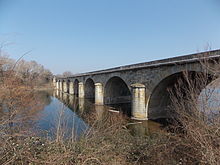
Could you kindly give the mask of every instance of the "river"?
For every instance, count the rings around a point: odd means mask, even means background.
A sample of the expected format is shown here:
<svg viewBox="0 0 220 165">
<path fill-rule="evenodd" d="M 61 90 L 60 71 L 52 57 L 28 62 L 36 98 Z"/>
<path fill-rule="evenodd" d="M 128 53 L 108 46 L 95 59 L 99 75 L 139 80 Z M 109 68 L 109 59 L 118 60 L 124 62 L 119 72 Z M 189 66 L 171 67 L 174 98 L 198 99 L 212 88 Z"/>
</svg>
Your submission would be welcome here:
<svg viewBox="0 0 220 165">
<path fill-rule="evenodd" d="M 105 115 L 119 115 L 119 113 L 110 107 L 104 106 L 97 106 L 88 100 L 83 99 L 79 99 L 76 97 L 56 90 L 54 91 L 42 91 L 38 92 L 38 96 L 42 99 L 40 101 L 44 103 L 42 108 L 38 110 L 35 120 L 32 123 L 33 131 L 39 133 L 37 134 L 41 136 L 54 137 L 58 129 L 63 131 L 63 137 L 68 137 L 73 135 L 79 137 L 85 133 L 90 127 L 95 120 L 99 120 Z M 127 127 L 133 135 L 141 136 L 145 136 L 150 134 L 150 133 L 155 131 L 160 130 L 161 124 L 151 121 L 136 121 L 126 118 L 127 123 Z M 93 117 L 91 120 L 91 116 Z"/>
</svg>

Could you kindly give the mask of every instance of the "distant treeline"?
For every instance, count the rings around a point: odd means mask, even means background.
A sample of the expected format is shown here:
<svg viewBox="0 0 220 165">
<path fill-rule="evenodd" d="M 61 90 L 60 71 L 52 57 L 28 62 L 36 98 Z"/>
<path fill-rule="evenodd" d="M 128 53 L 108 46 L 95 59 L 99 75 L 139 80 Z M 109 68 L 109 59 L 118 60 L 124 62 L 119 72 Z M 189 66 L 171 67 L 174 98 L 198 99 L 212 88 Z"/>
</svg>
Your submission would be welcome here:
<svg viewBox="0 0 220 165">
<path fill-rule="evenodd" d="M 34 85 L 43 85 L 49 82 L 51 79 L 53 75 L 50 70 L 46 69 L 45 69 L 43 65 L 39 64 L 35 61 L 26 61 L 22 59 L 17 61 L 8 57 L 9 56 L 3 55 L 2 55 L 0 51 L 0 76 L 1 78 L 9 76 L 15 76 L 21 81 L 24 83 L 28 83 Z"/>
</svg>

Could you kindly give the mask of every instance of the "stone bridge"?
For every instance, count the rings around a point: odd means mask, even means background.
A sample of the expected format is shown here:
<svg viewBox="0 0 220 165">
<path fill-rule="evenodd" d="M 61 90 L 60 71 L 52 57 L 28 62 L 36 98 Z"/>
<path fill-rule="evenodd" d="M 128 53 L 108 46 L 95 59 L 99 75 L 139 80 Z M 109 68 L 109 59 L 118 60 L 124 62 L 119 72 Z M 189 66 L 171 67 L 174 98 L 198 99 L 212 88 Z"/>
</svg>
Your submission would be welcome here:
<svg viewBox="0 0 220 165">
<path fill-rule="evenodd" d="M 208 61 L 208 65 L 216 66 L 220 58 L 220 50 L 213 50 L 215 51 L 210 51 L 177 57 L 137 64 L 124 66 L 108 69 L 85 73 L 75 75 L 70 77 L 62 78 L 54 77 L 54 85 L 57 89 L 70 94 L 75 95 L 80 98 L 84 98 L 94 100 L 94 103 L 98 105 L 102 105 L 125 104 L 130 105 L 131 117 L 135 119 L 142 120 L 152 119 L 167 118 L 167 109 L 171 102 L 169 93 L 166 89 L 174 87 L 178 80 L 178 79 L 183 77 L 184 72 L 187 72 L 193 75 L 205 72 L 204 66 L 200 61 Z"/>
</svg>

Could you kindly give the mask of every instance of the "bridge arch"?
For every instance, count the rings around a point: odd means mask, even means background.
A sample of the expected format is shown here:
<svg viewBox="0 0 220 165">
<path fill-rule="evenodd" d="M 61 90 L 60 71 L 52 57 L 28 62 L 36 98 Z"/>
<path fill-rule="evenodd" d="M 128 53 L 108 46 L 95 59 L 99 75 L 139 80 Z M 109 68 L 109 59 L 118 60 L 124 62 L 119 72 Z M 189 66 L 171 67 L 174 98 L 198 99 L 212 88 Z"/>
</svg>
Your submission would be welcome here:
<svg viewBox="0 0 220 165">
<path fill-rule="evenodd" d="M 75 79 L 74 84 L 74 96 L 75 94 L 78 98 L 79 92 L 79 80 L 77 79 Z"/>
<path fill-rule="evenodd" d="M 62 91 L 64 91 L 65 85 L 65 80 L 64 79 L 60 81 L 63 83 L 61 84 L 62 88 Z"/>
<path fill-rule="evenodd" d="M 66 83 L 67 87 L 67 93 L 71 92 L 70 91 L 70 82 L 71 82 L 68 78 L 66 81 L 67 85 Z"/>
<path fill-rule="evenodd" d="M 125 81 L 121 78 L 117 76 L 113 76 L 115 77 L 111 77 L 107 82 L 104 88 L 104 103 L 107 105 L 111 105 L 116 107 L 120 107 L 124 113 L 125 113 L 130 116 L 131 114 L 131 92 L 128 86 Z"/>
<path fill-rule="evenodd" d="M 178 72 L 170 75 L 161 80 L 156 86 L 153 90 L 149 98 L 148 105 L 148 118 L 151 119 L 156 120 L 154 119 L 170 118 L 169 109 L 170 111 L 172 103 L 171 96 L 172 98 L 171 93 L 175 96 L 182 96 L 182 98 L 187 98 L 189 95 L 190 86 L 192 86 L 196 87 L 196 95 L 198 95 L 198 98 L 201 92 L 214 78 L 212 75 L 203 73 L 204 72 L 190 71 L 181 71 L 183 72 Z M 205 79 L 207 79 L 206 83 Z M 206 78 L 204 77 L 207 76 Z M 180 93 L 175 93 L 178 92 Z"/>
<path fill-rule="evenodd" d="M 88 78 L 85 83 L 85 98 L 91 100 L 93 103 L 95 100 L 95 85 L 94 81 L 90 78 Z"/>
</svg>

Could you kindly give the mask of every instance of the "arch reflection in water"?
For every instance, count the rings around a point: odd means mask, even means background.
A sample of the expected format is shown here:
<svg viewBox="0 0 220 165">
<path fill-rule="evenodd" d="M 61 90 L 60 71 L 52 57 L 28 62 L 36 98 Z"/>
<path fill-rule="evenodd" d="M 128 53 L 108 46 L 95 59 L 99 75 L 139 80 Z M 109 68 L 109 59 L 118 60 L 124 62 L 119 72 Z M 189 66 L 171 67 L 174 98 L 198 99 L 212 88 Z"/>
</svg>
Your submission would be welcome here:
<svg viewBox="0 0 220 165">
<path fill-rule="evenodd" d="M 129 125 L 127 126 L 130 130 L 131 134 L 135 136 L 147 136 L 151 134 L 156 132 L 161 131 L 161 124 L 148 120 L 150 121 L 145 121 L 134 123 L 127 124 Z"/>
<path fill-rule="evenodd" d="M 69 100 L 69 95 L 61 93 L 60 91 L 58 94 L 56 90 L 56 96 L 58 96 L 57 98 L 52 96 L 53 95 L 49 96 L 51 100 L 52 101 L 39 112 L 40 119 L 36 121 L 36 129 L 40 130 L 41 134 L 43 132 L 42 131 L 47 133 L 47 137 L 48 135 L 54 139 L 58 129 L 60 130 L 59 134 L 65 138 L 68 137 L 76 137 L 76 138 L 84 134 L 89 127 L 72 109 L 68 107 L 70 101 Z"/>
<path fill-rule="evenodd" d="M 65 96 L 65 94 L 60 94 L 63 96 L 64 100 L 59 100 L 65 103 L 65 105 L 69 107 L 73 112 L 78 114 L 82 120 L 86 121 L 89 124 L 93 123 L 95 119 L 96 120 L 102 120 L 109 115 L 115 115 L 115 113 L 111 112 L 108 111 L 112 109 L 112 108 L 108 106 L 98 105 L 93 104 L 87 100 L 82 98 L 79 98 L 75 96 L 71 95 Z M 150 121 L 146 121 L 139 123 L 140 122 L 129 124 L 128 122 L 128 126 L 127 128 L 132 132 L 130 133 L 136 136 L 146 136 L 150 134 L 159 130 L 161 125 L 158 123 Z M 92 117 L 92 121 L 90 121 L 88 120 L 90 116 L 91 116 L 94 111 L 95 115 L 93 119 Z M 67 102 L 65 98 L 68 97 L 68 101 Z M 131 122 L 134 122 L 133 119 Z M 66 103 L 68 102 L 68 105 Z M 129 123 L 130 121 L 130 120 L 128 121 Z"/>
<path fill-rule="evenodd" d="M 69 102 L 69 95 L 67 93 L 63 93 L 63 98 L 62 99 L 64 104 L 68 106 Z"/>
<path fill-rule="evenodd" d="M 58 90 L 54 90 L 52 96 L 55 97 L 56 97 L 57 91 Z"/>
<path fill-rule="evenodd" d="M 74 110 L 75 112 L 78 108 L 79 110 L 79 105 L 77 97 L 73 95 L 69 95 L 69 105 L 70 109 Z"/>
<path fill-rule="evenodd" d="M 82 98 L 82 100 L 78 99 L 79 98 L 74 95 L 69 94 L 61 92 L 60 90 L 59 93 L 57 96 L 57 98 L 58 98 L 60 102 L 64 103 L 65 105 L 66 106 L 71 110 L 75 112 L 78 112 L 79 110 L 80 108 L 81 110 L 84 109 L 84 102 Z M 79 108 L 79 103 L 82 106 L 80 107 Z"/>
<path fill-rule="evenodd" d="M 61 100 L 63 100 L 63 92 L 61 90 L 59 93 L 59 97 L 57 97 Z"/>
</svg>

